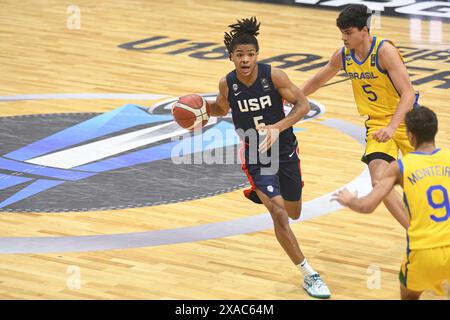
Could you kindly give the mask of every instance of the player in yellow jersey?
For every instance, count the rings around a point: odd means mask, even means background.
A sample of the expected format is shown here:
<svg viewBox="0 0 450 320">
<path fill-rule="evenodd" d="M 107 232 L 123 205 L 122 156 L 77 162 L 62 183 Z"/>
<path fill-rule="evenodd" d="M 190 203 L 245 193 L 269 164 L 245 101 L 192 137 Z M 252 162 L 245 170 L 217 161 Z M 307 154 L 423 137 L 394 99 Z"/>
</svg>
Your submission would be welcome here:
<svg viewBox="0 0 450 320">
<path fill-rule="evenodd" d="M 357 199 L 357 192 L 352 193 L 345 189 L 333 195 L 333 199 L 357 212 L 366 213 L 372 212 L 377 206 L 392 190 L 395 185 L 399 184 L 403 187 L 405 204 L 408 210 L 410 226 L 407 231 L 407 252 L 400 271 L 400 289 L 402 299 L 418 299 L 424 290 L 430 289 L 442 296 L 445 292 L 444 285 L 450 286 L 450 149 L 436 149 L 434 138 L 437 131 L 437 119 L 435 113 L 426 107 L 418 107 L 406 114 L 406 123 L 408 137 L 415 150 L 399 160 L 391 163 L 379 181 L 368 195 Z"/>
<path fill-rule="evenodd" d="M 408 141 L 404 121 L 405 114 L 412 108 L 415 101 L 415 94 L 401 55 L 391 41 L 372 36 L 369 32 L 368 22 L 371 18 L 367 6 L 360 4 L 352 4 L 342 11 L 337 19 L 337 24 L 342 34 L 342 39 L 345 46 L 335 51 L 330 60 L 315 76 L 307 81 L 302 87 L 304 94 L 308 96 L 316 91 L 333 77 L 341 70 L 345 71 L 351 79 L 355 101 L 360 115 L 368 117 L 365 123 L 366 129 L 366 148 L 362 160 L 368 165 L 373 186 L 377 182 L 389 163 L 397 159 L 399 149 L 404 155 L 413 150 Z M 386 207 L 405 229 L 409 226 L 406 214 L 406 210 L 398 193 L 392 191 L 384 200 Z"/>
</svg>

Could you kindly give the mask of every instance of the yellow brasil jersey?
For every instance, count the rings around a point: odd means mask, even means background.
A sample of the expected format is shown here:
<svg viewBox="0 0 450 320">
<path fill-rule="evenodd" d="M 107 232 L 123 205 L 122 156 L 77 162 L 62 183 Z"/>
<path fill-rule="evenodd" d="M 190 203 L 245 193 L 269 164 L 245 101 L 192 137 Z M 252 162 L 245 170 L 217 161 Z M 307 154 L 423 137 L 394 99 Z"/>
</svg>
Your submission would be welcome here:
<svg viewBox="0 0 450 320">
<path fill-rule="evenodd" d="M 400 100 L 400 96 L 395 88 L 386 71 L 381 68 L 378 57 L 380 48 L 384 42 L 389 42 L 393 45 L 391 41 L 383 39 L 378 39 L 375 35 L 372 40 L 372 44 L 368 54 L 364 60 L 360 61 L 355 57 L 354 52 L 346 47 L 342 47 L 342 54 L 343 66 L 345 71 L 351 79 L 355 101 L 360 115 L 364 116 L 368 116 L 372 119 L 390 117 L 394 114 Z"/>
<path fill-rule="evenodd" d="M 402 159 L 397 161 L 403 176 L 404 201 L 409 213 L 410 225 L 408 229 L 408 250 L 414 250 L 450 246 L 450 150 L 446 149 L 437 149 L 431 153 L 411 152 Z"/>
</svg>

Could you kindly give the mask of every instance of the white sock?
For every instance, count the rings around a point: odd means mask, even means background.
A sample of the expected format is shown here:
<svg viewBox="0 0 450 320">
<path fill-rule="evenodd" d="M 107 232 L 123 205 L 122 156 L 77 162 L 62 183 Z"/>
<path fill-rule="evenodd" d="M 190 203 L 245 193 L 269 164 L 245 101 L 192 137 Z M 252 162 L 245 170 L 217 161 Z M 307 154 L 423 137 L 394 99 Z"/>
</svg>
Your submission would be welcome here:
<svg viewBox="0 0 450 320">
<path fill-rule="evenodd" d="M 317 273 L 317 272 L 313 270 L 313 269 L 308 263 L 306 259 L 306 257 L 301 263 L 297 265 L 298 269 L 302 272 L 303 276 L 309 276 Z"/>
</svg>

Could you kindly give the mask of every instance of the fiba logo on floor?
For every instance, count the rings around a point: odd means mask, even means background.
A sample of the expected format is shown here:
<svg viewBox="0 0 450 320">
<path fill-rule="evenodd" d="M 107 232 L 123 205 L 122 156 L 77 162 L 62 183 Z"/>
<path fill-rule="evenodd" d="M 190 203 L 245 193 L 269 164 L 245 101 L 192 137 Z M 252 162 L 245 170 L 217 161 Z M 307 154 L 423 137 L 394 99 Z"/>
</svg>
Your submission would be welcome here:
<svg viewBox="0 0 450 320">
<path fill-rule="evenodd" d="M 176 124 L 169 109 L 177 97 L 154 105 L 148 109 L 131 103 L 106 113 L 69 113 L 0 117 L 0 125 L 3 129 L 0 134 L 1 143 L 0 150 L 0 211 L 15 212 L 57 212 L 107 210 L 158 205 L 191 200 L 228 192 L 245 187 L 248 182 L 241 170 L 241 165 L 235 161 L 228 163 L 184 163 L 178 166 L 174 160 L 181 157 L 196 156 L 221 151 L 225 154 L 241 142 L 230 134 L 234 129 L 230 116 L 211 119 L 199 144 L 193 143 L 196 135 L 185 136 L 187 131 Z M 317 117 L 324 112 L 324 107 L 311 102 L 312 109 L 305 120 Z M 213 129 L 217 138 L 212 141 L 205 141 L 207 130 Z M 173 150 L 188 145 L 178 154 L 178 158 L 173 156 Z M 215 99 L 215 94 L 205 94 L 205 99 Z"/>
</svg>

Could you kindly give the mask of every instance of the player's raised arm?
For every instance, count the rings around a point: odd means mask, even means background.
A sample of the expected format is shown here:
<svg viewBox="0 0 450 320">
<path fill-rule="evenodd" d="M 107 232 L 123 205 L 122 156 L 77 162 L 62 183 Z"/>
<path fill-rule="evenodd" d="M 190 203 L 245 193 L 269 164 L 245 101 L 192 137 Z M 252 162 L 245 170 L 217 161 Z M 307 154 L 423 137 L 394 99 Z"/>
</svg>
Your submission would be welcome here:
<svg viewBox="0 0 450 320">
<path fill-rule="evenodd" d="M 281 132 L 291 127 L 306 115 L 310 110 L 310 106 L 308 101 L 301 89 L 296 86 L 288 77 L 286 73 L 280 69 L 272 68 L 272 80 L 276 88 L 282 97 L 287 101 L 293 104 L 293 108 L 287 116 L 276 124 L 276 126 L 279 130 Z"/>
<path fill-rule="evenodd" d="M 216 101 L 212 103 L 210 103 L 210 115 L 213 116 L 225 116 L 229 112 L 230 106 L 228 100 L 228 88 L 226 80 L 226 78 L 225 77 L 220 80 L 219 85 L 219 92 L 217 96 Z"/>
<path fill-rule="evenodd" d="M 300 87 L 303 91 L 304 95 L 307 96 L 313 93 L 325 84 L 339 72 L 343 67 L 342 57 L 342 53 L 341 49 L 336 50 L 326 65 L 319 70 L 313 77 L 308 80 Z"/>
<path fill-rule="evenodd" d="M 401 58 L 397 50 L 393 45 L 386 41 L 380 49 L 379 54 L 379 61 L 382 68 L 386 70 L 393 84 L 400 96 L 400 100 L 395 112 L 388 126 L 374 133 L 373 137 L 380 142 L 385 142 L 392 138 L 394 133 L 402 121 L 403 121 L 406 114 L 412 107 L 415 99 L 415 95 L 406 67 Z"/>
<path fill-rule="evenodd" d="M 357 197 L 357 192 L 353 193 L 350 192 L 345 188 L 332 195 L 332 199 L 340 203 L 341 205 L 346 206 L 357 212 L 364 213 L 372 213 L 394 187 L 397 184 L 402 184 L 401 177 L 402 177 L 398 162 L 394 161 L 389 166 L 384 173 L 381 179 L 377 183 L 369 194 L 360 198 Z"/>
</svg>

